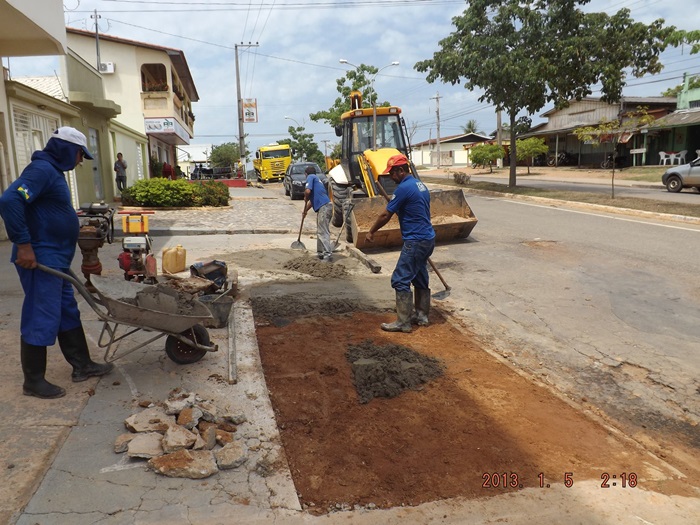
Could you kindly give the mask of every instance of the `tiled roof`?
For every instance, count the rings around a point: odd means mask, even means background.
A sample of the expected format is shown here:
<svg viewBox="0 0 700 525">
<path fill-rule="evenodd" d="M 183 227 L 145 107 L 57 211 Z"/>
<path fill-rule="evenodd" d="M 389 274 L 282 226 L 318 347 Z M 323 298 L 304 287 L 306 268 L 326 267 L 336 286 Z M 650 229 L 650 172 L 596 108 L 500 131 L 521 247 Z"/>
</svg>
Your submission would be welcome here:
<svg viewBox="0 0 700 525">
<path fill-rule="evenodd" d="M 69 102 L 69 101 L 57 76 L 45 76 L 41 77 L 21 77 L 17 78 L 13 77 L 13 80 L 52 97 L 65 102 Z"/>
</svg>

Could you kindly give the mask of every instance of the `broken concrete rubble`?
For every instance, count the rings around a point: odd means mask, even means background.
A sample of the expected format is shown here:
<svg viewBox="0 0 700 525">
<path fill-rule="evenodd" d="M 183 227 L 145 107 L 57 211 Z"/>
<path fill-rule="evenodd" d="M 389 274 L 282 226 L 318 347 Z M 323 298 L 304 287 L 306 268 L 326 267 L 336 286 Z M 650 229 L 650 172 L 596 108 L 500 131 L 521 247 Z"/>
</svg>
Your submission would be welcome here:
<svg viewBox="0 0 700 525">
<path fill-rule="evenodd" d="M 153 471 L 166 476 L 199 479 L 213 475 L 221 469 L 234 469 L 244 464 L 248 459 L 248 451 L 244 442 L 235 440 L 236 425 L 232 421 L 244 422 L 247 418 L 243 414 L 218 416 L 220 410 L 212 403 L 200 398 L 196 394 L 178 389 L 172 391 L 164 403 L 149 403 L 143 411 L 127 418 L 124 422 L 126 427 L 131 433 L 118 436 L 113 447 L 116 453 L 126 452 L 129 457 L 149 459 L 148 465 Z"/>
<path fill-rule="evenodd" d="M 181 449 L 181 450 L 152 459 L 148 461 L 148 467 L 157 472 L 166 476 L 172 477 L 198 479 L 202 479 L 210 476 L 218 472 L 218 468 L 212 452 L 210 451 L 198 451 Z"/>
</svg>

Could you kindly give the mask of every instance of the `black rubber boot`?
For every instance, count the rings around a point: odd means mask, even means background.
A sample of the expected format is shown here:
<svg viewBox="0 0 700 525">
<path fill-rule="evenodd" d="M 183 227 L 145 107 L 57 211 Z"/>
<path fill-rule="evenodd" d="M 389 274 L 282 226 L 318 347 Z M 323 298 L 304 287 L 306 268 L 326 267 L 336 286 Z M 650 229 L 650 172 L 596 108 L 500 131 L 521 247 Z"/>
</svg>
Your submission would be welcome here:
<svg viewBox="0 0 700 525">
<path fill-rule="evenodd" d="M 429 318 L 431 290 L 429 289 L 419 289 L 417 288 L 414 290 L 415 294 L 415 312 L 412 318 L 412 322 L 420 326 L 427 326 L 429 323 Z"/>
<path fill-rule="evenodd" d="M 89 350 L 83 328 L 81 326 L 74 329 L 59 333 L 58 340 L 60 348 L 66 360 L 73 367 L 72 378 L 72 382 L 81 382 L 86 380 L 91 377 L 103 376 L 112 371 L 114 365 L 110 363 L 99 364 L 92 361 L 89 352 Z"/>
<path fill-rule="evenodd" d="M 381 326 L 382 330 L 390 332 L 399 332 L 410 333 L 412 330 L 411 325 L 411 321 L 413 310 L 413 292 L 400 292 L 396 291 L 396 298 L 397 320 L 392 323 L 382 323 Z"/>
<path fill-rule="evenodd" d="M 38 346 L 30 345 L 21 339 L 21 363 L 24 375 L 23 394 L 45 399 L 51 399 L 65 396 L 65 390 L 58 386 L 48 382 L 45 378 L 47 354 L 47 350 L 45 346 Z"/>
</svg>

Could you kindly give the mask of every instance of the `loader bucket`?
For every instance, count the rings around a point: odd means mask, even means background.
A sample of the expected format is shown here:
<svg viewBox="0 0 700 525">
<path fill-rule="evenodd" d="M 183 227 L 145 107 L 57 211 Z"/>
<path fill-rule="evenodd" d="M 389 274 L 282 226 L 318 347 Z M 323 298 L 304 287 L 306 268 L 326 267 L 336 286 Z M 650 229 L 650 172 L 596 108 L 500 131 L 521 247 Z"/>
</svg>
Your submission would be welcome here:
<svg viewBox="0 0 700 525">
<path fill-rule="evenodd" d="M 436 190 L 430 192 L 431 198 L 431 219 L 436 235 L 436 243 L 445 242 L 468 237 L 478 221 L 468 204 L 462 190 Z M 374 243 L 366 243 L 365 236 L 379 215 L 386 208 L 386 200 L 382 197 L 353 199 L 352 222 L 351 221 L 354 245 L 359 249 L 366 249 L 399 246 L 403 245 L 398 219 L 396 215 L 381 229 L 374 234 Z"/>
</svg>

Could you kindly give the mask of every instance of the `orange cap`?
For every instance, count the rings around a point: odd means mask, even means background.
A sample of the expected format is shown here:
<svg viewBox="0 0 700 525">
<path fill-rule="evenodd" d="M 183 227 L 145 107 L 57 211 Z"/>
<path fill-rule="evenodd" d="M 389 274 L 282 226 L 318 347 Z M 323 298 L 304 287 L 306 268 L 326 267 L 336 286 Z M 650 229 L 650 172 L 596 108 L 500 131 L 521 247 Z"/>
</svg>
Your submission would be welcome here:
<svg viewBox="0 0 700 525">
<path fill-rule="evenodd" d="M 381 174 L 388 174 L 393 167 L 403 165 L 407 165 L 409 162 L 406 156 L 402 154 L 398 154 L 393 156 L 388 159 L 386 169 Z"/>
</svg>

